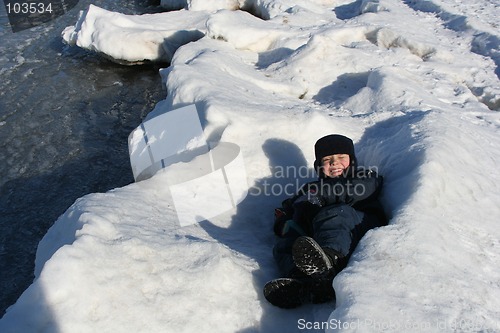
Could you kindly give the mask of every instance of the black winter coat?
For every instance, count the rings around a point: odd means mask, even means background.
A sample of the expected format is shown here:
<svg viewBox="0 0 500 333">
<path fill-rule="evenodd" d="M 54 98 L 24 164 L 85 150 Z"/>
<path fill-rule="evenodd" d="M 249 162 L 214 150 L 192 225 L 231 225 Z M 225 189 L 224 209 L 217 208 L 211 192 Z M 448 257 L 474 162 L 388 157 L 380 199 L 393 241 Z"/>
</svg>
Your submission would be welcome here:
<svg viewBox="0 0 500 333">
<path fill-rule="evenodd" d="M 308 234 L 312 234 L 312 221 L 321 209 L 328 206 L 346 204 L 361 212 L 375 216 L 380 221 L 380 225 L 387 225 L 387 219 L 382 206 L 378 199 L 383 183 L 383 177 L 371 170 L 360 168 L 355 171 L 352 177 L 322 178 L 317 181 L 308 183 L 301 187 L 297 194 L 293 197 L 285 200 L 282 204 L 283 215 L 275 220 L 274 230 L 277 235 L 280 235 L 280 229 L 287 219 L 292 218 Z"/>
</svg>

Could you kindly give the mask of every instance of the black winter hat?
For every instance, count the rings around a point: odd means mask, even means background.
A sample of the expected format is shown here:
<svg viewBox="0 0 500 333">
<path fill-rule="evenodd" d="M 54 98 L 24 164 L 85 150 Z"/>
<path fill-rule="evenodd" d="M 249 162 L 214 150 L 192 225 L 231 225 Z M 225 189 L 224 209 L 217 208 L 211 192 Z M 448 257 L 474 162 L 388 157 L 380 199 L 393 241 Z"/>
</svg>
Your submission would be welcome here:
<svg viewBox="0 0 500 333">
<path fill-rule="evenodd" d="M 357 163 L 356 159 L 353 141 L 349 138 L 345 136 L 337 134 L 333 134 L 321 138 L 316 142 L 315 147 L 315 159 L 314 165 L 316 170 L 320 173 L 320 177 L 325 176 L 319 172 L 321 161 L 324 157 L 336 154 L 348 154 L 350 157 L 350 165 L 355 168 Z"/>
</svg>

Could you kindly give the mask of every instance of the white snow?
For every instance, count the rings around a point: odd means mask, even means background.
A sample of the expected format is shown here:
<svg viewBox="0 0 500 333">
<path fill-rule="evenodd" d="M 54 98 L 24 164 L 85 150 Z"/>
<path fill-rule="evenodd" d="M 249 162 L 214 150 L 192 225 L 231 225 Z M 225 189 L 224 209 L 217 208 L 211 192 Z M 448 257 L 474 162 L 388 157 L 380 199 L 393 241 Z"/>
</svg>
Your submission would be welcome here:
<svg viewBox="0 0 500 333">
<path fill-rule="evenodd" d="M 91 4 L 88 10 L 81 13 L 76 25 L 68 27 L 62 32 L 62 37 L 67 44 L 74 45 L 102 53 L 116 60 L 125 60 L 132 63 L 139 63 L 152 60 L 161 61 L 170 61 L 176 49 L 187 42 L 199 39 L 203 36 L 202 23 L 206 18 L 208 13 L 180 11 L 174 13 L 148 14 L 140 16 L 136 15 L 125 15 L 105 10 Z"/>
<path fill-rule="evenodd" d="M 38 246 L 35 281 L 0 321 L 0 332 L 292 332 L 315 331 L 376 332 L 500 332 L 500 178 L 499 51 L 498 47 L 500 2 L 484 0 L 376 1 L 264 0 L 244 1 L 162 1 L 163 6 L 181 10 L 161 14 L 127 16 L 91 6 L 74 27 L 69 27 L 62 33 L 66 42 L 100 52 L 121 62 L 172 61 L 169 67 L 160 71 L 168 92 L 160 107 L 172 109 L 196 102 L 205 136 L 209 142 L 229 142 L 240 146 L 249 188 L 248 196 L 232 210 L 194 225 L 180 228 L 165 174 L 159 173 L 149 179 L 104 193 L 91 194 L 77 200 L 55 223 Z M 266 281 L 279 276 L 271 255 L 273 210 L 289 193 L 289 184 L 298 185 L 315 178 L 311 170 L 314 142 L 324 134 L 341 133 L 354 139 L 361 164 L 377 167 L 386 180 L 382 200 L 391 219 L 389 226 L 370 231 L 359 245 L 347 268 L 334 279 L 337 303 L 311 305 L 285 311 L 266 303 L 261 291 Z M 163 41 L 182 33 L 172 57 L 167 55 Z M 214 203 L 204 199 L 196 209 L 210 208 Z M 235 8 L 251 9 L 267 21 Z"/>
</svg>

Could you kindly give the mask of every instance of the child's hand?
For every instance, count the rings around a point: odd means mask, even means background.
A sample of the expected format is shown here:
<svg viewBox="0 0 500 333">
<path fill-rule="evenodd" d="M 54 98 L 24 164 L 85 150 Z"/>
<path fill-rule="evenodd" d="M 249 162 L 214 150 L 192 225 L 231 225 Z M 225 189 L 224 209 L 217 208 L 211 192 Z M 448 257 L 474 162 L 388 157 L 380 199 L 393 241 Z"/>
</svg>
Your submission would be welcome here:
<svg viewBox="0 0 500 333">
<path fill-rule="evenodd" d="M 275 208 L 275 216 L 273 230 L 274 228 L 274 233 L 278 236 L 284 236 L 284 235 L 287 231 L 287 223 L 286 225 L 287 219 L 288 221 L 290 217 L 286 215 L 286 213 L 283 209 L 279 208 Z"/>
</svg>

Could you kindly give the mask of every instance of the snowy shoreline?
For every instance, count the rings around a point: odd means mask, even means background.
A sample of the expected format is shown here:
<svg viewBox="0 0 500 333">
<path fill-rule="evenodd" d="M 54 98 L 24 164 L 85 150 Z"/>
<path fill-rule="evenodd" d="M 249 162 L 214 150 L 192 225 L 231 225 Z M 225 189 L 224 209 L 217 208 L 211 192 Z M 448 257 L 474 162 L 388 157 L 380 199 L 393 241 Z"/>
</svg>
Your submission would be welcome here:
<svg viewBox="0 0 500 333">
<path fill-rule="evenodd" d="M 498 29 L 495 24 L 500 8 L 487 1 L 427 1 L 428 7 L 415 5 L 415 1 L 345 1 L 265 0 L 252 2 L 254 10 L 266 21 L 241 10 L 239 1 L 162 1 L 163 6 L 182 10 L 132 17 L 93 6 L 62 34 L 67 43 L 105 54 L 119 62 L 168 61 L 170 66 L 159 71 L 168 93 L 160 107 L 170 109 L 196 103 L 204 133 L 209 142 L 232 142 L 241 148 L 249 187 L 284 186 L 297 183 L 293 176 L 279 177 L 274 171 L 289 167 L 298 171 L 312 167 L 313 144 L 322 134 L 341 133 L 353 138 L 362 165 L 377 166 L 386 181 L 382 201 L 391 218 L 390 225 L 367 233 L 345 270 L 334 279 L 337 303 L 284 311 L 267 304 L 260 291 L 266 281 L 278 276 L 272 257 L 272 210 L 285 196 L 264 194 L 248 196 L 235 209 L 195 225 L 181 228 L 176 224 L 175 211 L 165 178 L 161 175 L 108 192 L 88 195 L 77 200 L 56 222 L 38 246 L 35 281 L 0 321 L 1 332 L 32 331 L 53 332 L 94 331 L 193 332 L 208 329 L 215 332 L 336 331 L 361 332 L 429 332 L 498 331 L 500 314 L 500 232 L 499 115 L 500 86 L 498 75 Z M 467 24 L 450 26 L 450 18 L 464 17 Z M 479 34 L 488 38 L 478 47 Z M 475 19 L 479 7 L 484 20 Z"/>
</svg>

